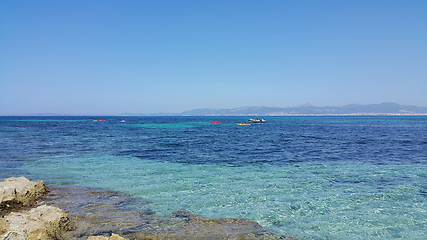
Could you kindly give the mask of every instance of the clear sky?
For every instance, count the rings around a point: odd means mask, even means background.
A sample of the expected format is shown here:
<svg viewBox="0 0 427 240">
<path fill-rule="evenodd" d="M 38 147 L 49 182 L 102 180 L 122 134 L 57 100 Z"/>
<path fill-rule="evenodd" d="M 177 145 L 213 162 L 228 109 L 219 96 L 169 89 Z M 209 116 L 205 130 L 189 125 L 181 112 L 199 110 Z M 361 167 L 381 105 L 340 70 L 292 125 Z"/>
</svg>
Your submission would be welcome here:
<svg viewBox="0 0 427 240">
<path fill-rule="evenodd" d="M 114 1 L 100 0 L 47 1 L 0 0 L 0 115 L 14 115 L 38 113 L 83 114 L 103 114 L 179 112 L 196 108 L 230 108 L 246 106 L 290 107 L 310 103 L 317 106 L 335 106 L 389 102 L 427 107 L 427 0 L 268 0 L 264 1 L 240 0 L 133 0 Z"/>
</svg>

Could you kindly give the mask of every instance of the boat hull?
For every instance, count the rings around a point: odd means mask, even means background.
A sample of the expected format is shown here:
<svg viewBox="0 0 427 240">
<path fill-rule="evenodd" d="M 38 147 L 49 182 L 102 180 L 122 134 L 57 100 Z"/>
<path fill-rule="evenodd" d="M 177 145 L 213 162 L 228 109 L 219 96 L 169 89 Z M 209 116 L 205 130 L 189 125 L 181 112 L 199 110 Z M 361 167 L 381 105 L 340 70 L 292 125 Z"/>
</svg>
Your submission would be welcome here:
<svg viewBox="0 0 427 240">
<path fill-rule="evenodd" d="M 266 123 L 267 121 L 263 119 L 252 119 L 252 118 L 248 120 L 249 122 L 254 123 Z"/>
</svg>

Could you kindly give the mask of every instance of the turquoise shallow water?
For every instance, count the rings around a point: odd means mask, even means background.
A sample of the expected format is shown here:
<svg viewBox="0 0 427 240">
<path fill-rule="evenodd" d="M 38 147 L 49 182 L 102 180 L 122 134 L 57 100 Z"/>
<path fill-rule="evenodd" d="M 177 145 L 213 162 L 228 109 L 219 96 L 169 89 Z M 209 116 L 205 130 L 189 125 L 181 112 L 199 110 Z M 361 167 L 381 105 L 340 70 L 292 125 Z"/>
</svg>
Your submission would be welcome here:
<svg viewBox="0 0 427 240">
<path fill-rule="evenodd" d="M 307 238 L 355 239 L 378 238 L 394 238 L 423 239 L 424 235 L 426 216 L 425 195 L 420 194 L 420 184 L 426 177 L 425 166 L 414 167 L 410 165 L 398 164 L 385 166 L 366 163 L 361 165 L 348 162 L 332 162 L 320 164 L 314 162 L 293 164 L 280 167 L 269 165 L 245 166 L 237 167 L 225 165 L 191 165 L 179 163 L 161 162 L 124 157 L 102 156 L 89 156 L 80 158 L 62 158 L 44 159 L 26 166 L 31 173 L 40 176 L 45 176 L 49 179 L 56 179 L 56 183 L 105 188 L 126 192 L 151 201 L 149 207 L 160 215 L 167 215 L 178 209 L 186 209 L 203 216 L 215 218 L 224 217 L 248 218 L 257 221 L 262 225 L 279 232 Z M 412 181 L 397 181 L 406 178 Z"/>
<path fill-rule="evenodd" d="M 45 179 L 48 183 L 103 188 L 128 193 L 149 202 L 148 207 L 160 215 L 167 215 L 177 210 L 187 210 L 206 217 L 217 218 L 224 217 L 247 218 L 258 222 L 263 226 L 281 234 L 292 235 L 302 239 L 426 239 L 427 209 L 427 162 L 426 149 L 427 117 L 384 117 L 352 118 L 348 117 L 322 118 L 271 118 L 267 124 L 238 126 L 234 122 L 243 122 L 243 118 L 221 118 L 221 124 L 210 124 L 211 118 L 129 118 L 125 124 L 119 122 L 120 118 L 110 118 L 104 123 L 93 123 L 91 119 L 75 118 L 66 119 L 38 119 L 1 119 L 0 124 L 0 135 L 3 143 L 0 149 L 2 177 L 24 173 L 34 178 Z"/>
</svg>

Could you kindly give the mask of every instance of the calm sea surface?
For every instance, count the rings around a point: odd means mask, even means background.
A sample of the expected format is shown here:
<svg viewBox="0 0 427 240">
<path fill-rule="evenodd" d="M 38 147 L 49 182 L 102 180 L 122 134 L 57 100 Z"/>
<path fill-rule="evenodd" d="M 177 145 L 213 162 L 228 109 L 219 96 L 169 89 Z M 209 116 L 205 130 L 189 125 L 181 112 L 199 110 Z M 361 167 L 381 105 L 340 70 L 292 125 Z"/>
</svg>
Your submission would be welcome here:
<svg viewBox="0 0 427 240">
<path fill-rule="evenodd" d="M 239 126 L 234 123 L 246 121 L 246 117 L 104 117 L 105 122 L 94 122 L 94 117 L 0 117 L 0 178 L 24 175 L 30 178 L 45 180 L 48 185 L 67 185 L 102 188 L 127 193 L 149 202 L 149 206 L 158 216 L 168 215 L 177 210 L 188 210 L 195 214 L 211 218 L 248 218 L 277 233 L 295 236 L 302 239 L 427 239 L 427 117 L 269 117 L 267 123 L 248 126 Z M 210 121 L 221 121 L 217 125 Z"/>
</svg>

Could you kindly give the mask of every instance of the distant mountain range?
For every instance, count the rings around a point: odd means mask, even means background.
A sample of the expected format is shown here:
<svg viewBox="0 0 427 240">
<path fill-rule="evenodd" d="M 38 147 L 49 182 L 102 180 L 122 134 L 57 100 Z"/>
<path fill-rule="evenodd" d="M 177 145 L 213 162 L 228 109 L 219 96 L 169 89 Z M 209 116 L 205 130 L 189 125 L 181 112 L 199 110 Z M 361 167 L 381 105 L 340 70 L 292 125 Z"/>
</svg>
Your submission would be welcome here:
<svg viewBox="0 0 427 240">
<path fill-rule="evenodd" d="M 394 103 L 383 103 L 379 104 L 360 105 L 354 104 L 342 106 L 326 106 L 320 107 L 309 104 L 305 104 L 301 106 L 283 108 L 279 107 L 251 106 L 229 109 L 211 109 L 205 108 L 186 111 L 179 113 L 125 113 L 109 115 L 103 114 L 90 114 L 92 115 L 82 114 L 85 116 L 287 116 L 320 115 L 427 115 L 427 107 L 422 107 L 407 105 L 402 105 Z M 73 114 L 69 115 L 65 114 L 49 113 L 35 113 L 33 114 L 20 115 L 23 116 L 81 116 L 83 115 Z M 1 113 L 0 116 L 4 116 Z"/>
<path fill-rule="evenodd" d="M 382 103 L 380 104 L 360 105 L 354 104 L 343 106 L 328 106 L 320 107 L 307 104 L 302 106 L 282 108 L 276 107 L 266 107 L 262 106 L 254 107 L 245 107 L 229 109 L 196 109 L 183 112 L 178 115 L 187 116 L 253 116 L 257 115 L 268 116 L 278 116 L 301 115 L 416 115 L 420 114 L 425 115 L 427 114 L 427 107 L 420 107 L 408 105 L 402 105 L 394 103 Z"/>
</svg>

